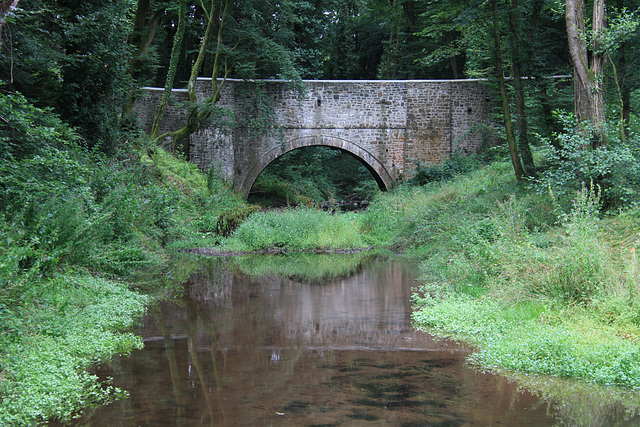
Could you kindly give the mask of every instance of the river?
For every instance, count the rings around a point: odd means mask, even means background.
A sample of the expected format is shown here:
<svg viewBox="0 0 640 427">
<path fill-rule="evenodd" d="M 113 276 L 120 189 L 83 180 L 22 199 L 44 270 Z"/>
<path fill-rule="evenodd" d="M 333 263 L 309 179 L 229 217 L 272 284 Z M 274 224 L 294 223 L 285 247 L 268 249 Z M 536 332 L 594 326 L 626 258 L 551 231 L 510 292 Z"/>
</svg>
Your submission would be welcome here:
<svg viewBox="0 0 640 427">
<path fill-rule="evenodd" d="M 86 412 L 75 424 L 97 426 L 209 425 L 214 426 L 342 426 L 365 425 L 430 426 L 536 426 L 573 424 L 559 404 L 537 397 L 503 376 L 479 372 L 464 363 L 470 349 L 459 343 L 440 340 L 411 328 L 411 290 L 420 284 L 417 267 L 410 262 L 368 253 L 342 255 L 270 256 L 202 259 L 188 281 L 174 296 L 152 308 L 138 329 L 145 342 L 144 349 L 100 366 L 96 374 L 130 393 L 130 397 Z M 605 413 L 601 419 L 616 425 L 636 425 L 614 411 Z"/>
</svg>

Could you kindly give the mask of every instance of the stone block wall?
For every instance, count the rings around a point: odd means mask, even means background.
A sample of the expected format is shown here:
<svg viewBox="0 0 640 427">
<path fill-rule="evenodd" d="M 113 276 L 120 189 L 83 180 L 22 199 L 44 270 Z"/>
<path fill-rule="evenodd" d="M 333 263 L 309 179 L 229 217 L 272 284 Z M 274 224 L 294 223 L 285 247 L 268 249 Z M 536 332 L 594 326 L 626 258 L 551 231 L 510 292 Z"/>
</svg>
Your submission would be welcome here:
<svg viewBox="0 0 640 427">
<path fill-rule="evenodd" d="M 239 80 L 226 80 L 218 106 L 226 108 L 237 125 L 228 128 L 220 127 L 213 122 L 191 135 L 191 160 L 206 170 L 213 166 L 240 191 L 248 192 L 259 174 L 272 160 L 291 150 L 310 145 L 326 145 L 340 148 L 357 156 L 368 166 L 381 187 L 391 187 L 400 177 L 409 178 L 418 164 L 433 164 L 441 162 L 457 150 L 475 151 L 481 146 L 483 135 L 481 130 L 491 117 L 490 94 L 480 80 L 346 81 L 303 81 L 306 89 L 303 97 L 283 81 L 269 81 L 247 82 Z M 142 125 L 150 129 L 154 109 L 163 91 L 152 88 L 145 88 L 137 106 Z M 167 111 L 163 129 L 175 129 L 186 121 L 186 110 L 173 107 Z M 251 129 L 251 123 L 258 117 L 269 121 L 276 126 L 266 135 Z M 211 79 L 199 79 L 197 86 L 199 100 L 211 95 Z M 187 93 L 176 91 L 175 96 L 185 98 Z M 257 113 L 266 104 L 267 109 Z"/>
</svg>

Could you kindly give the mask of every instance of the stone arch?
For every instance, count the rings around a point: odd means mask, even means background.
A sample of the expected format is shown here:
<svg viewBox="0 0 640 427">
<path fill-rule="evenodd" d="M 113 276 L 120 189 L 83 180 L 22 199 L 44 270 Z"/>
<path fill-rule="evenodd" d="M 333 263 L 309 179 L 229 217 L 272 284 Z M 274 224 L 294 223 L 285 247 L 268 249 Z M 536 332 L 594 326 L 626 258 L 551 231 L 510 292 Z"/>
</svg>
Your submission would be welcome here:
<svg viewBox="0 0 640 427">
<path fill-rule="evenodd" d="M 300 137 L 290 140 L 281 145 L 277 145 L 266 152 L 249 168 L 247 173 L 241 184 L 238 188 L 244 195 L 248 194 L 259 175 L 270 163 L 279 157 L 293 150 L 306 147 L 317 146 L 325 146 L 338 148 L 360 159 L 370 172 L 382 190 L 385 190 L 393 186 L 393 180 L 390 174 L 381 162 L 369 151 L 347 140 L 337 137 L 321 135 Z"/>
</svg>

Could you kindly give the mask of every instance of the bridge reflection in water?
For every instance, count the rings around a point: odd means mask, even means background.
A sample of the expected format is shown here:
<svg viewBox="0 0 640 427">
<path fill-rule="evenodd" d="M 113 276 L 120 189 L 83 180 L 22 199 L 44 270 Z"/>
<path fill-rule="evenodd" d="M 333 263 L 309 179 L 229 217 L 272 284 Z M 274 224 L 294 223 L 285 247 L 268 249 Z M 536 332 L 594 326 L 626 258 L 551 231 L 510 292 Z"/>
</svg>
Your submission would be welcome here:
<svg viewBox="0 0 640 427">
<path fill-rule="evenodd" d="M 145 336 L 145 349 L 101 368 L 100 375 L 114 376 L 114 385 L 130 391 L 132 397 L 87 414 L 79 423 L 89 422 L 93 425 L 351 425 L 369 422 L 390 425 L 554 425 L 556 421 L 553 409 L 533 396 L 518 391 L 516 385 L 500 377 L 479 373 L 463 365 L 468 350 L 455 343 L 434 340 L 429 334 L 415 332 L 410 325 L 410 289 L 417 284 L 416 269 L 407 263 L 376 259 L 351 276 L 322 282 L 307 282 L 275 276 L 250 276 L 209 267 L 192 276 L 186 285 L 184 296 L 178 300 L 163 303 L 149 314 L 140 332 Z"/>
</svg>

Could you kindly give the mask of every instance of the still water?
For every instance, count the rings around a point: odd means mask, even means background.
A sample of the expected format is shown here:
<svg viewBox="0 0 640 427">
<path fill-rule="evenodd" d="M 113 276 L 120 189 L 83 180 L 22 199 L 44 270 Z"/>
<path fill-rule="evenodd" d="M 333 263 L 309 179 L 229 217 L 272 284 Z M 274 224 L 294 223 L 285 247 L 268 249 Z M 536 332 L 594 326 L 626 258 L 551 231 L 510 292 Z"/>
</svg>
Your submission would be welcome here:
<svg viewBox="0 0 640 427">
<path fill-rule="evenodd" d="M 411 328 L 411 290 L 420 284 L 416 267 L 407 262 L 360 254 L 324 256 L 315 255 L 294 261 L 282 256 L 203 260 L 178 295 L 151 310 L 139 330 L 146 348 L 98 368 L 99 376 L 113 378 L 113 384 L 130 392 L 129 398 L 87 412 L 76 424 L 98 426 L 198 426 L 348 426 L 357 425 L 438 426 L 539 426 L 563 424 L 561 411 L 551 402 L 537 398 L 501 376 L 484 374 L 465 365 L 464 360 L 470 350 L 456 343 L 439 340 Z M 307 275 L 303 271 L 318 269 L 322 263 L 329 278 L 321 279 L 322 273 Z M 275 259 L 280 275 L 270 272 Z"/>
</svg>

